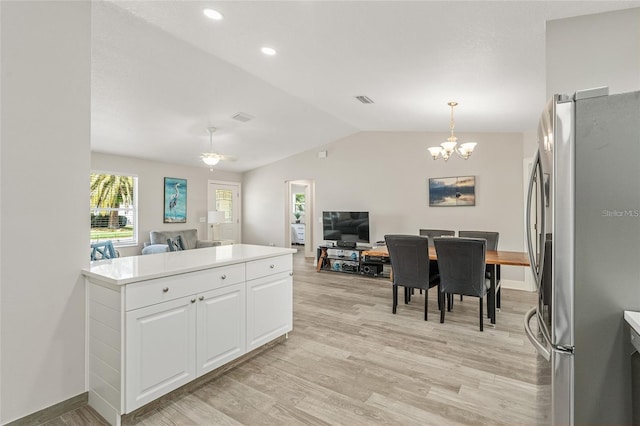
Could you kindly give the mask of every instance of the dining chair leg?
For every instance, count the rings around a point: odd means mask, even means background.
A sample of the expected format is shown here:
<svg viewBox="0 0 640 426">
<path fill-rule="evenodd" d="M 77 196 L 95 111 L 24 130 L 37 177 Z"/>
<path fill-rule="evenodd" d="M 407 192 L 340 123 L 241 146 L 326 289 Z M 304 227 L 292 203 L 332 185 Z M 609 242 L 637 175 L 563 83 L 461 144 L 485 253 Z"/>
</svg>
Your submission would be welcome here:
<svg viewBox="0 0 640 426">
<path fill-rule="evenodd" d="M 444 323 L 445 311 L 445 310 L 444 306 L 446 302 L 445 299 L 445 293 L 439 292 L 439 296 L 438 294 L 439 299 L 441 299 L 441 304 L 442 308 L 440 310 L 440 323 Z"/>
<path fill-rule="evenodd" d="M 440 295 L 441 291 L 440 290 L 440 284 L 437 284 L 436 289 L 437 287 L 438 300 L 437 298 L 438 304 L 438 309 L 441 310 L 443 309 L 443 307 Z"/>
<path fill-rule="evenodd" d="M 483 330 L 483 302 L 482 297 L 480 297 L 479 304 L 479 313 L 480 329 L 481 333 Z"/>
<path fill-rule="evenodd" d="M 424 297 L 425 301 L 424 310 L 424 320 L 427 321 L 428 303 L 428 290 L 429 289 L 425 290 L 425 294 Z"/>
<path fill-rule="evenodd" d="M 490 299 L 488 296 L 486 300 L 487 312 L 487 318 L 491 318 L 490 300 Z"/>
<path fill-rule="evenodd" d="M 408 287 L 404 287 L 404 300 L 405 304 L 408 304 L 410 300 L 410 290 Z"/>
<path fill-rule="evenodd" d="M 392 313 L 395 314 L 396 314 L 396 310 L 398 302 L 398 286 L 394 284 L 393 287 L 393 304 Z"/>
<path fill-rule="evenodd" d="M 496 319 L 495 318 L 496 309 L 495 306 L 495 294 L 490 289 L 490 291 L 486 293 L 487 299 L 487 309 L 488 311 L 487 316 L 490 320 L 491 324 L 495 324 Z"/>
<path fill-rule="evenodd" d="M 495 269 L 496 275 L 496 288 L 500 282 L 501 276 L 501 265 L 496 265 L 496 271 Z M 500 299 L 501 291 L 501 287 L 498 287 L 498 290 L 496 296 L 496 307 L 498 310 L 501 306 L 501 297 Z"/>
<path fill-rule="evenodd" d="M 451 293 L 447 293 L 447 310 L 450 312 L 453 306 L 453 298 Z"/>
</svg>

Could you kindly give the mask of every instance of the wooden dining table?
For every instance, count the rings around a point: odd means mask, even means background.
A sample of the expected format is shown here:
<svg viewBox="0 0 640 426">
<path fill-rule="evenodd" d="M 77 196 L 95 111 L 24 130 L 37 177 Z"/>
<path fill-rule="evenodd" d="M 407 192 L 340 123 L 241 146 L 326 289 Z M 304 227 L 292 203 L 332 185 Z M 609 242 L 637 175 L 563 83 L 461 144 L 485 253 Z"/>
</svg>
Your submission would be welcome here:
<svg viewBox="0 0 640 426">
<path fill-rule="evenodd" d="M 499 251 L 486 250 L 485 263 L 493 268 L 493 273 L 491 273 L 489 299 L 488 308 L 491 324 L 496 324 L 496 311 L 499 311 L 501 301 L 500 300 L 500 268 L 502 265 L 513 266 L 523 266 L 525 267 L 530 265 L 528 254 L 524 252 L 497 250 Z M 361 252 L 363 257 L 387 259 L 389 255 L 386 246 L 382 246 Z M 437 260 L 437 254 L 435 248 L 431 246 L 429 248 L 429 260 Z"/>
</svg>

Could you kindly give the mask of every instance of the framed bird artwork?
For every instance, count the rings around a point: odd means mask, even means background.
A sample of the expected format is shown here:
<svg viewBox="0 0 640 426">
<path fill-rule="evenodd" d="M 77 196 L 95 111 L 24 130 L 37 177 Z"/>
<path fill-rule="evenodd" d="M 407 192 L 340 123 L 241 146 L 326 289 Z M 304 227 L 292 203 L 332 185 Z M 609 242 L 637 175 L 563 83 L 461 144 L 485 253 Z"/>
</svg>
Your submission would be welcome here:
<svg viewBox="0 0 640 426">
<path fill-rule="evenodd" d="M 165 177 L 164 180 L 164 223 L 186 223 L 187 203 L 187 180 L 178 178 Z"/>
</svg>

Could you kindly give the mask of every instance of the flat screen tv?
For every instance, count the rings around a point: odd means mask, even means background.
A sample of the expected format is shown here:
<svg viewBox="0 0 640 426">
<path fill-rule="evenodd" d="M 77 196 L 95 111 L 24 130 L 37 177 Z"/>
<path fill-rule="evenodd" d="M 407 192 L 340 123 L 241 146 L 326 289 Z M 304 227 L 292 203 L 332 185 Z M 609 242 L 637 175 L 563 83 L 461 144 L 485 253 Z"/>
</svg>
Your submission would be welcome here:
<svg viewBox="0 0 640 426">
<path fill-rule="evenodd" d="M 323 220 L 323 237 L 325 241 L 345 241 L 359 243 L 370 243 L 369 225 L 369 212 L 339 211 L 324 211 L 322 216 Z"/>
</svg>

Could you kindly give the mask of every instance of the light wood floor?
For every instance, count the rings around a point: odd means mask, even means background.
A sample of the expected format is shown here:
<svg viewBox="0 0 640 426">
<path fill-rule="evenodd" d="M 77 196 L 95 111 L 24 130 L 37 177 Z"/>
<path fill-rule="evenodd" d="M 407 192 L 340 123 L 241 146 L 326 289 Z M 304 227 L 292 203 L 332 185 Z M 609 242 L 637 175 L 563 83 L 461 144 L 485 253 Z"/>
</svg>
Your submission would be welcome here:
<svg viewBox="0 0 640 426">
<path fill-rule="evenodd" d="M 429 321 L 423 321 L 424 295 L 416 294 L 409 305 L 399 304 L 396 316 L 391 313 L 391 287 L 386 280 L 329 272 L 316 273 L 312 259 L 304 259 L 299 252 L 294 258 L 294 329 L 288 340 L 253 358 L 191 392 L 147 414 L 136 423 L 142 425 L 368 425 L 382 424 L 403 425 L 537 425 L 544 420 L 539 413 L 537 363 L 541 362 L 524 334 L 522 321 L 525 311 L 537 302 L 533 293 L 503 289 L 502 306 L 494 329 L 485 320 L 485 332 L 478 331 L 478 298 L 466 297 L 462 302 L 456 299 L 453 311 L 447 313 L 444 324 L 440 324 L 434 288 L 429 293 Z M 83 407 L 51 421 L 46 425 L 105 425 L 91 408 Z"/>
</svg>

